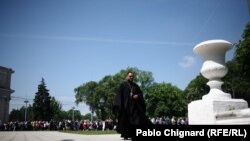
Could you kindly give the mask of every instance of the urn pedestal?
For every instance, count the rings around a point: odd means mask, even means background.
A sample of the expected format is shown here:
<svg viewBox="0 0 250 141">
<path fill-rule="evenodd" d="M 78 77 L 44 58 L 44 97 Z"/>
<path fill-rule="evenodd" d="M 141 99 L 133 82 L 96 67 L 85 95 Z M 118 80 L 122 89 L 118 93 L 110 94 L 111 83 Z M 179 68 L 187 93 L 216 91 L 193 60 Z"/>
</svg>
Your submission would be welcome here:
<svg viewBox="0 0 250 141">
<path fill-rule="evenodd" d="M 210 88 L 209 94 L 203 95 L 202 100 L 192 101 L 188 106 L 188 114 L 189 124 L 193 125 L 198 124 L 196 125 L 213 124 L 250 124 L 250 110 L 246 108 L 248 108 L 248 104 L 245 100 L 241 99 L 232 99 L 231 95 L 222 91 L 221 87 L 223 83 L 221 80 L 227 73 L 228 69 L 225 64 L 225 55 L 228 50 L 231 49 L 232 45 L 230 42 L 223 40 L 209 40 L 200 43 L 194 47 L 193 52 L 202 57 L 203 63 L 201 70 L 202 75 L 209 80 L 207 84 Z"/>
</svg>

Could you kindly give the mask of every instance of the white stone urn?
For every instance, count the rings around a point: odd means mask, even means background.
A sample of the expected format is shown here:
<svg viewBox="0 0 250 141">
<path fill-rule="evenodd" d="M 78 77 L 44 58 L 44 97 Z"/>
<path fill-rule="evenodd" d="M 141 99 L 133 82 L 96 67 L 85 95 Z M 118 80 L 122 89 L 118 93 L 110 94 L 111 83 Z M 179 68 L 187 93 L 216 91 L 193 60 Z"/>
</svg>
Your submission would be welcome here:
<svg viewBox="0 0 250 141">
<path fill-rule="evenodd" d="M 203 61 L 203 64 L 201 70 L 201 74 L 206 78 L 209 80 L 207 84 L 210 88 L 210 92 L 201 99 L 207 100 L 205 99 L 231 99 L 231 95 L 222 91 L 221 87 L 223 83 L 221 80 L 227 73 L 228 69 L 225 64 L 225 54 L 230 48 L 231 50 L 232 45 L 230 42 L 223 40 L 209 40 L 200 43 L 194 47 L 193 51 L 197 54 L 202 57 Z"/>
<path fill-rule="evenodd" d="M 193 51 L 197 54 L 203 58 L 203 64 L 201 70 L 202 75 L 209 80 L 207 84 L 210 88 L 210 92 L 202 97 L 202 100 L 197 100 L 192 102 L 188 104 L 188 117 L 190 125 L 201 125 L 206 124 L 210 125 L 215 124 L 250 124 L 250 109 L 248 108 L 248 104 L 245 100 L 241 99 L 233 99 L 230 94 L 226 93 L 221 90 L 221 87 L 223 83 L 221 80 L 227 73 L 228 69 L 225 64 L 225 55 L 228 50 L 231 49 L 232 45 L 230 42 L 223 40 L 209 40 L 200 43 L 194 47 Z"/>
</svg>

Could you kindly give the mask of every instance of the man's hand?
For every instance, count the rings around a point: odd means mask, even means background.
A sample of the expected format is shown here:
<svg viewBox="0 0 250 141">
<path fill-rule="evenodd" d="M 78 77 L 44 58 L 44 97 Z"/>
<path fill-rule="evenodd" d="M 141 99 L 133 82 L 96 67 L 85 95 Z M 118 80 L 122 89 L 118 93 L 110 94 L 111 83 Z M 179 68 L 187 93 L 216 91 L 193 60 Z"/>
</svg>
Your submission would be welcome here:
<svg viewBox="0 0 250 141">
<path fill-rule="evenodd" d="M 138 98 L 139 100 L 139 96 L 137 94 L 133 96 L 133 99 L 137 100 Z"/>
</svg>

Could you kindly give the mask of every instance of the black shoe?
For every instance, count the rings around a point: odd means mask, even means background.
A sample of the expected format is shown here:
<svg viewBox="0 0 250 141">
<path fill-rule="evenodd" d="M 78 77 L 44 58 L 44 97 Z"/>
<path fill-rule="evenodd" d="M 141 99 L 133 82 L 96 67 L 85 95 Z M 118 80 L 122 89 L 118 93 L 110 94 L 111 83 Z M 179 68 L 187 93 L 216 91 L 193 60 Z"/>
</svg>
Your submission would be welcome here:
<svg viewBox="0 0 250 141">
<path fill-rule="evenodd" d="M 130 140 L 126 137 L 124 137 L 124 140 Z"/>
</svg>

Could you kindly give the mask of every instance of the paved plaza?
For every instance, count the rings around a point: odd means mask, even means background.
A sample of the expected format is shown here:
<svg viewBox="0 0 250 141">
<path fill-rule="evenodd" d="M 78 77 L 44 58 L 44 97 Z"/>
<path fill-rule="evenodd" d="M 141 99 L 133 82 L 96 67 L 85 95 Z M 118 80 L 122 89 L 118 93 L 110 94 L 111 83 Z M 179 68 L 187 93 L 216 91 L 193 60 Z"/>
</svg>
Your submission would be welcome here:
<svg viewBox="0 0 250 141">
<path fill-rule="evenodd" d="M 120 136 L 119 134 L 109 135 L 82 135 L 65 133 L 54 131 L 0 131 L 0 141 L 121 141 L 124 139 L 120 138 Z"/>
</svg>

